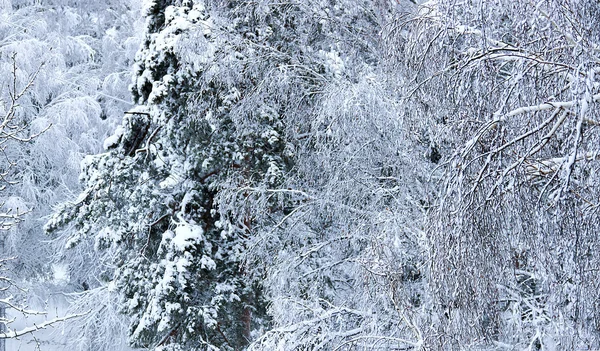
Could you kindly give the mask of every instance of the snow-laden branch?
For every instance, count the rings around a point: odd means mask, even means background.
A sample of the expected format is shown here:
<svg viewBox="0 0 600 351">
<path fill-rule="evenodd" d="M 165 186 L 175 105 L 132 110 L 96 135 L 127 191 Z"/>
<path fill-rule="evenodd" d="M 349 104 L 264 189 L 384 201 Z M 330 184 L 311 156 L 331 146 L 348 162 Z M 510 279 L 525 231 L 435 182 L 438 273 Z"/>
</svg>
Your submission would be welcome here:
<svg viewBox="0 0 600 351">
<path fill-rule="evenodd" d="M 527 113 L 534 112 L 546 111 L 559 108 L 566 109 L 573 108 L 579 103 L 583 103 L 583 100 L 570 100 L 572 101 L 554 102 L 546 102 L 541 104 L 521 107 L 515 109 L 505 114 L 501 115 L 498 113 L 495 114 L 493 119 L 487 123 L 466 143 L 461 155 L 462 158 L 466 158 L 480 139 L 490 131 L 497 127 L 497 125 L 507 120 L 508 118 L 513 117 Z M 600 93 L 593 95 L 591 100 L 594 102 L 600 101 Z"/>
<path fill-rule="evenodd" d="M 9 296 L 9 297 L 2 299 L 0 299 L 0 305 L 4 305 L 21 313 L 28 315 L 45 315 L 46 313 L 33 310 L 29 310 L 23 307 L 21 307 L 12 303 L 13 296 Z"/>
<path fill-rule="evenodd" d="M 72 319 L 77 318 L 84 316 L 89 312 L 84 313 L 68 315 L 69 316 L 59 317 L 55 318 L 36 325 L 31 326 L 18 330 L 10 330 L 4 333 L 0 333 L 0 339 L 4 339 L 15 338 L 47 328 L 59 323 Z"/>
<path fill-rule="evenodd" d="M 574 100 L 570 101 L 562 102 L 547 102 L 542 104 L 530 106 L 526 106 L 515 109 L 502 116 L 501 121 L 505 120 L 506 118 L 511 117 L 525 113 L 532 112 L 545 111 L 550 110 L 556 108 L 564 108 L 566 109 L 574 107 L 578 102 Z M 600 93 L 592 96 L 592 101 L 596 102 L 600 100 Z"/>
<path fill-rule="evenodd" d="M 525 173 L 529 178 L 542 177 L 552 174 L 559 170 L 562 166 L 568 162 L 571 155 L 568 156 L 552 158 L 536 161 L 527 161 L 525 167 Z M 576 157 L 575 161 L 580 161 L 585 160 L 589 161 L 596 160 L 600 158 L 600 154 L 599 150 L 594 152 L 586 152 Z"/>
</svg>

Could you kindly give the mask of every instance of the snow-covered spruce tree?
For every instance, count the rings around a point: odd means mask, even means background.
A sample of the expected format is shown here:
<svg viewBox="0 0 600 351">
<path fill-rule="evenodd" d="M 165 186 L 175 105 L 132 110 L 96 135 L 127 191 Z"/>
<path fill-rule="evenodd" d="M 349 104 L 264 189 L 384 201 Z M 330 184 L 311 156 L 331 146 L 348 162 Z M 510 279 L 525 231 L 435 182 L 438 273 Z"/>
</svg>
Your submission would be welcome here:
<svg viewBox="0 0 600 351">
<path fill-rule="evenodd" d="M 437 119 L 440 128 L 438 144 L 442 149 L 445 184 L 428 232 L 431 245 L 432 262 L 429 280 L 437 317 L 428 339 L 437 347 L 460 349 L 494 344 L 499 347 L 526 349 L 570 349 L 598 347 L 598 265 L 597 210 L 598 186 L 597 165 L 599 84 L 597 80 L 599 39 L 597 3 L 589 1 L 508 2 L 484 3 L 439 1 L 425 3 L 418 15 L 398 22 L 395 38 L 404 43 L 406 91 L 407 102 L 413 111 L 428 112 Z"/>
<path fill-rule="evenodd" d="M 297 26 L 287 14 L 297 6 L 276 6 L 274 11 L 244 2 L 147 1 L 146 5 L 147 35 L 137 58 L 136 75 L 132 89 L 134 98 L 139 106 L 126 113 L 122 124 L 105 143 L 107 153 L 88 157 L 84 164 L 82 177 L 85 189 L 76 202 L 64 206 L 47 227 L 52 231 L 68 224 L 77 227 L 70 243 L 77 246 L 92 241 L 104 253 L 105 263 L 116 268 L 113 276 L 105 277 L 122 296 L 125 311 L 132 315 L 131 340 L 133 345 L 159 349 L 239 349 L 254 337 L 253 332 L 266 324 L 260 285 L 241 262 L 252 223 L 252 213 L 238 214 L 228 207 L 218 211 L 216 197 L 223 185 L 239 188 L 276 187 L 286 169 L 291 155 L 283 138 L 286 131 L 281 119 L 289 105 L 289 92 L 318 80 L 318 75 L 294 60 L 295 52 L 303 49 L 294 45 L 292 34 L 285 26 Z M 298 105 L 310 105 L 310 96 L 292 95 Z"/>
</svg>

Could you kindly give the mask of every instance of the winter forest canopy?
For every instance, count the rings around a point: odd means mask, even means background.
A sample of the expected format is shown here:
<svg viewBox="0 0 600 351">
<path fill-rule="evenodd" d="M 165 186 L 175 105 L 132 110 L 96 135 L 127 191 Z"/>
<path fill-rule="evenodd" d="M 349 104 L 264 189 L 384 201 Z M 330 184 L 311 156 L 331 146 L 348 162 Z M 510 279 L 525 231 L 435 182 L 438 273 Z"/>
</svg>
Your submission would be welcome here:
<svg viewBox="0 0 600 351">
<path fill-rule="evenodd" d="M 19 349 L 27 336 L 36 350 L 176 351 L 193 350 L 583 350 L 600 349 L 600 83 L 600 4 L 594 0 L 436 0 L 418 3 L 406 0 L 0 0 L 0 349 Z"/>
</svg>

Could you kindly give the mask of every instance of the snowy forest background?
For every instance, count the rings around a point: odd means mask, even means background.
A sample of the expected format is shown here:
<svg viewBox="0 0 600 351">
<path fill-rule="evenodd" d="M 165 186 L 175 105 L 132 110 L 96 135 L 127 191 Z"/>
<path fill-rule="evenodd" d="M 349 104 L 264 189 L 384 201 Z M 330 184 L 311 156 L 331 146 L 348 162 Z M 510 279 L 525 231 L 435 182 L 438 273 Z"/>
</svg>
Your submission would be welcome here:
<svg viewBox="0 0 600 351">
<path fill-rule="evenodd" d="M 401 0 L 0 0 L 0 231 L 0 339 L 0 349 L 19 350 L 442 350 L 600 350 L 600 163 L 600 78 L 600 6 L 596 0 L 434 0 L 419 4 Z"/>
</svg>

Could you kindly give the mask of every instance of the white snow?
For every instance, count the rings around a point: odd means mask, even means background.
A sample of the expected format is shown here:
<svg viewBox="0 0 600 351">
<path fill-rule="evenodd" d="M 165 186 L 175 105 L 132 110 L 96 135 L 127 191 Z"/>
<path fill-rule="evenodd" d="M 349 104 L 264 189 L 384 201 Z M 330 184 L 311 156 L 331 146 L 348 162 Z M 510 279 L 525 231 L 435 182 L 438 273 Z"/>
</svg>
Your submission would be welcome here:
<svg viewBox="0 0 600 351">
<path fill-rule="evenodd" d="M 202 240 L 203 236 L 203 231 L 201 227 L 196 225 L 192 225 L 185 223 L 178 226 L 175 230 L 175 235 L 172 241 L 176 248 L 180 251 L 184 251 L 190 246 L 197 242 Z"/>
</svg>

